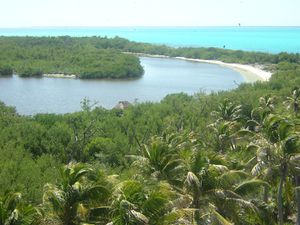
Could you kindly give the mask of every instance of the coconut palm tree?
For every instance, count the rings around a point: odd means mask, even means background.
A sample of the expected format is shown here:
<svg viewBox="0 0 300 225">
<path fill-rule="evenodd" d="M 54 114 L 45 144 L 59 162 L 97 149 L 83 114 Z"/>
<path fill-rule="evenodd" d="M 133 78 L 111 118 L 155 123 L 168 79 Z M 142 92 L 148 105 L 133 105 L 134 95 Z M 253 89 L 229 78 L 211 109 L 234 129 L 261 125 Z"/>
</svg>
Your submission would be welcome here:
<svg viewBox="0 0 300 225">
<path fill-rule="evenodd" d="M 292 109 L 296 117 L 297 117 L 300 109 L 299 106 L 300 102 L 299 104 L 300 98 L 300 88 L 294 88 L 292 91 L 292 93 L 290 97 L 289 95 L 284 103 L 287 107 L 287 109 Z"/>
<path fill-rule="evenodd" d="M 291 168 L 292 168 L 295 179 L 295 196 L 296 200 L 297 214 L 297 224 L 300 225 L 300 174 L 300 154 L 299 154 L 296 156 L 291 158 L 291 162 L 292 166 Z"/>
<path fill-rule="evenodd" d="M 295 160 L 299 154 L 299 134 L 295 132 L 294 125 L 289 119 L 279 116 L 271 114 L 266 117 L 261 125 L 259 133 L 255 136 L 257 147 L 257 154 L 256 158 L 257 162 L 252 169 L 252 174 L 257 175 L 263 173 L 267 173 L 271 170 L 277 169 L 279 172 L 279 182 L 277 195 L 278 217 L 278 223 L 282 225 L 284 220 L 283 213 L 283 188 L 286 181 L 288 175 L 295 167 Z"/>
<path fill-rule="evenodd" d="M 53 213 L 47 216 L 58 218 L 63 225 L 74 225 L 84 221 L 88 221 L 90 213 L 98 208 L 106 208 L 106 201 L 110 195 L 110 193 L 105 184 L 105 183 L 97 181 L 99 178 L 96 179 L 96 174 L 94 170 L 83 164 L 71 163 L 61 169 L 61 183 L 56 185 L 52 184 L 46 184 L 44 188 L 43 204 L 46 209 Z"/>
<path fill-rule="evenodd" d="M 176 224 L 176 222 L 180 217 L 184 217 L 183 214 L 187 214 L 187 207 L 190 202 L 190 199 L 186 199 L 182 196 L 178 195 L 167 182 L 157 182 L 153 183 L 149 182 L 143 183 L 139 181 L 127 180 L 115 185 L 112 196 L 111 215 L 111 220 L 110 224 L 119 225 L 138 225 L 136 224 L 145 225 L 143 224 L 159 225 Z"/>
<path fill-rule="evenodd" d="M 202 176 L 200 181 L 196 175 L 191 172 L 188 173 L 186 181 L 186 185 L 191 191 L 193 198 L 193 207 L 197 207 L 195 213 L 195 221 L 199 224 L 206 224 L 210 221 L 222 221 L 231 224 L 231 221 L 235 223 L 251 224 L 247 222 L 246 215 L 253 217 L 256 221 L 260 221 L 259 214 L 259 209 L 249 200 L 243 197 L 245 195 L 251 192 L 255 192 L 258 188 L 267 184 L 266 182 L 256 179 L 252 179 L 248 178 L 246 181 L 242 181 L 243 179 L 239 178 L 239 182 L 235 181 L 234 184 L 228 185 L 228 179 L 232 180 L 245 176 L 242 171 L 226 171 L 220 172 L 224 169 L 227 170 L 227 168 L 219 165 L 210 165 L 208 173 Z M 215 174 L 215 169 L 220 170 Z M 220 176 L 218 178 L 213 176 Z M 211 181 L 213 185 L 209 184 Z M 251 177 L 248 174 L 247 177 Z M 223 173 L 223 175 L 219 175 Z"/>
<path fill-rule="evenodd" d="M 7 195 L 0 199 L 0 225 L 27 225 L 38 224 L 38 213 L 36 209 L 30 205 L 23 205 L 21 202 L 21 197 L 22 199 L 21 193 L 10 193 L 12 194 L 7 194 Z"/>
<path fill-rule="evenodd" d="M 181 148 L 179 143 L 184 144 L 181 142 L 176 141 L 175 136 L 171 138 L 161 137 L 153 137 L 148 145 L 143 145 L 138 155 L 128 155 L 127 157 L 134 160 L 133 165 L 138 167 L 147 174 L 156 179 L 161 180 L 166 180 L 171 184 L 175 186 L 181 186 L 182 182 L 181 175 L 184 173 L 181 161 L 178 154 L 178 148 Z"/>
<path fill-rule="evenodd" d="M 226 150 L 226 149 L 231 148 L 229 149 L 234 150 L 236 146 L 235 143 L 235 138 L 233 134 L 238 130 L 239 130 L 239 128 L 238 124 L 234 122 L 222 121 L 219 120 L 214 123 L 209 125 L 208 128 L 212 131 L 214 138 L 216 146 L 216 147 L 220 153 L 224 154 Z"/>
<path fill-rule="evenodd" d="M 264 113 L 264 115 L 266 115 L 270 113 L 274 112 L 275 108 L 275 97 L 272 97 L 268 95 L 266 96 L 260 97 L 259 100 L 259 105 L 258 109 Z"/>
<path fill-rule="evenodd" d="M 213 117 L 215 117 L 216 121 L 208 126 L 208 128 L 212 130 L 214 135 L 218 150 L 222 153 L 225 153 L 226 148 L 229 147 L 233 150 L 236 148 L 236 140 L 234 135 L 233 134 L 240 129 L 241 125 L 240 121 L 244 120 L 243 119 L 242 112 L 242 106 L 240 105 L 234 105 L 229 99 L 225 99 L 224 101 L 219 104 L 217 110 L 211 113 Z"/>
<path fill-rule="evenodd" d="M 267 118 L 266 124 L 269 140 L 274 143 L 274 147 L 273 155 L 271 159 L 274 164 L 278 166 L 280 173 L 280 181 L 278 189 L 278 194 L 277 198 L 278 202 L 278 216 L 279 224 L 282 225 L 283 223 L 283 200 L 282 195 L 283 191 L 283 187 L 286 181 L 287 176 L 292 166 L 292 157 L 300 153 L 299 150 L 299 135 L 294 132 L 294 127 L 291 121 L 284 118 L 277 117 L 272 115 Z"/>
<path fill-rule="evenodd" d="M 213 164 L 223 160 L 211 157 L 209 160 L 209 154 L 198 151 L 192 155 L 189 162 L 187 160 L 187 166 L 190 170 L 187 175 L 185 182 L 186 191 L 193 199 L 191 207 L 195 209 L 194 218 L 197 224 L 211 224 L 207 221 L 214 221 L 221 224 L 231 224 L 231 222 L 240 223 L 243 221 L 243 216 L 250 215 L 260 221 L 259 210 L 255 205 L 242 196 L 258 191 L 259 187 L 262 187 L 269 184 L 258 179 L 253 179 L 251 175 L 246 173 L 243 171 L 229 170 L 226 166 L 219 164 Z M 247 224 L 246 220 L 244 220 L 243 224 Z"/>
<path fill-rule="evenodd" d="M 236 121 L 242 118 L 241 115 L 242 110 L 242 106 L 240 105 L 234 105 L 229 99 L 225 99 L 224 101 L 219 104 L 217 110 L 212 112 L 211 114 L 219 120 L 228 121 Z"/>
<path fill-rule="evenodd" d="M 263 120 L 270 114 L 275 112 L 275 97 L 265 96 L 259 98 L 259 107 L 255 108 L 251 111 L 251 115 L 249 119 L 246 121 L 245 125 L 246 129 L 251 130 L 249 131 L 259 132 L 262 127 Z"/>
</svg>

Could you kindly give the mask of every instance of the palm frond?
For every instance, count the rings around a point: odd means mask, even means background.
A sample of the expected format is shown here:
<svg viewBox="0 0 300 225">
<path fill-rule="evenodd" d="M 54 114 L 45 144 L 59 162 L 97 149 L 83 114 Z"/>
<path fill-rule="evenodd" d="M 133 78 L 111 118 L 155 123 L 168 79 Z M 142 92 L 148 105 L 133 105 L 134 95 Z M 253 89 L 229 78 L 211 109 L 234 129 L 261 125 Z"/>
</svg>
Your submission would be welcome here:
<svg viewBox="0 0 300 225">
<path fill-rule="evenodd" d="M 201 182 L 197 176 L 192 172 L 188 172 L 185 182 L 185 183 L 189 190 L 190 189 L 194 191 L 192 192 L 199 192 L 202 185 Z"/>
<path fill-rule="evenodd" d="M 257 176 L 261 173 L 264 168 L 265 170 L 266 164 L 264 161 L 260 161 L 252 168 L 251 173 L 253 176 Z"/>
<path fill-rule="evenodd" d="M 233 225 L 233 223 L 232 223 L 228 220 L 225 218 L 212 207 L 210 207 L 210 215 L 211 213 L 210 217 L 218 223 L 216 224 L 223 225 Z"/>
<path fill-rule="evenodd" d="M 165 215 L 164 216 L 162 219 L 163 222 L 161 224 L 165 225 L 176 224 L 189 224 L 189 223 L 180 223 L 179 221 L 183 220 L 192 221 L 193 221 L 194 213 L 198 210 L 191 208 L 183 208 L 181 209 L 177 209 L 170 212 Z"/>
<path fill-rule="evenodd" d="M 134 210 L 130 210 L 130 214 L 132 218 L 133 217 L 135 221 L 139 223 L 140 224 L 147 224 L 149 223 L 149 219 L 144 215 L 141 213 Z"/>
<path fill-rule="evenodd" d="M 245 181 L 238 185 L 234 190 L 234 191 L 240 195 L 245 195 L 253 192 L 257 192 L 258 188 L 261 187 L 265 187 L 270 185 L 266 182 L 258 179 L 253 179 L 251 180 Z"/>
<path fill-rule="evenodd" d="M 250 176 L 249 175 L 249 174 L 243 171 L 239 170 L 231 170 L 222 174 L 218 179 L 222 187 L 229 187 L 234 184 L 240 182 L 240 180 L 244 179 Z"/>
<path fill-rule="evenodd" d="M 105 187 L 101 185 L 96 185 L 86 189 L 83 194 L 82 198 L 85 200 L 92 200 L 103 201 L 109 198 L 110 194 L 110 191 Z"/>
</svg>

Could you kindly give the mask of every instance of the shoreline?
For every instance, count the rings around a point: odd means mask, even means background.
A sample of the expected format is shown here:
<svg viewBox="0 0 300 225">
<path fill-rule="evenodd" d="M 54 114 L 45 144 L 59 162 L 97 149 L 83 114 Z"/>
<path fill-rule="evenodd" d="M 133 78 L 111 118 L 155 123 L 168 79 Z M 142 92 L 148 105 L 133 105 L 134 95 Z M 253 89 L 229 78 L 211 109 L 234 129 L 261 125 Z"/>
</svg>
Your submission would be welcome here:
<svg viewBox="0 0 300 225">
<path fill-rule="evenodd" d="M 245 78 L 246 82 L 264 81 L 268 81 L 271 77 L 272 76 L 272 72 L 264 70 L 261 68 L 262 66 L 258 64 L 257 65 L 249 64 L 228 63 L 223 62 L 218 60 L 211 60 L 197 59 L 182 57 L 173 57 L 162 55 L 154 55 L 141 53 L 137 53 L 123 52 L 129 54 L 134 54 L 138 56 L 144 57 L 163 58 L 167 58 L 181 60 L 193 62 L 204 63 L 214 64 L 232 69 L 236 71 L 242 75 Z"/>
<path fill-rule="evenodd" d="M 192 59 L 191 58 L 179 57 L 178 57 L 174 57 L 174 58 L 182 60 L 190 61 L 194 62 L 207 63 L 214 64 L 225 67 L 230 68 L 240 73 L 245 78 L 247 82 L 264 81 L 268 81 L 272 75 L 273 74 L 269 71 L 263 70 L 260 65 L 254 66 L 256 65 L 248 64 L 229 63 L 225 63 L 221 61 L 215 60 Z"/>
<path fill-rule="evenodd" d="M 65 74 L 44 74 L 41 76 L 49 78 L 63 78 L 72 79 L 76 79 L 77 77 L 77 76 L 73 74 L 69 75 Z"/>
</svg>

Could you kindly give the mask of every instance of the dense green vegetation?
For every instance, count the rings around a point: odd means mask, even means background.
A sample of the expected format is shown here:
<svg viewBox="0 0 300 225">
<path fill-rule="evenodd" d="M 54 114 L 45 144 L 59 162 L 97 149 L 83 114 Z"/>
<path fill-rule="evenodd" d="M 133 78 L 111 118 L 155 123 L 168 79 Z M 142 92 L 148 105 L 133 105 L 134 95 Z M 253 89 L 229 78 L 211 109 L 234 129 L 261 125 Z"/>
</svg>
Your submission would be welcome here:
<svg viewBox="0 0 300 225">
<path fill-rule="evenodd" d="M 72 74 L 76 75 L 80 78 L 125 78 L 138 77 L 143 74 L 143 69 L 139 61 L 138 57 L 132 55 L 124 54 L 116 49 L 109 49 L 97 48 L 88 41 L 83 41 L 79 38 L 63 37 L 0 37 L 0 75 L 11 75 L 13 71 L 23 77 L 40 76 L 43 74 Z"/>
<path fill-rule="evenodd" d="M 156 224 L 260 224 L 265 225 L 280 224 L 295 224 L 300 215 L 300 122 L 299 118 L 300 78 L 299 55 L 295 54 L 270 55 L 261 53 L 242 53 L 251 57 L 257 54 L 273 65 L 275 72 L 269 82 L 259 82 L 252 84 L 242 84 L 236 90 L 205 95 L 201 93 L 191 96 L 182 93 L 167 96 L 159 103 L 140 103 L 123 110 L 108 110 L 96 106 L 87 99 L 82 100 L 82 111 L 65 115 L 39 114 L 31 117 L 18 115 L 15 110 L 0 103 L 0 224 L 114 224 L 119 225 Z M 147 44 L 135 45 L 123 39 L 95 38 L 81 38 L 100 49 L 111 48 L 110 44 L 125 51 L 134 51 L 124 47 L 124 43 L 137 48 L 146 48 Z M 174 52 L 182 50 L 173 48 Z"/>
</svg>

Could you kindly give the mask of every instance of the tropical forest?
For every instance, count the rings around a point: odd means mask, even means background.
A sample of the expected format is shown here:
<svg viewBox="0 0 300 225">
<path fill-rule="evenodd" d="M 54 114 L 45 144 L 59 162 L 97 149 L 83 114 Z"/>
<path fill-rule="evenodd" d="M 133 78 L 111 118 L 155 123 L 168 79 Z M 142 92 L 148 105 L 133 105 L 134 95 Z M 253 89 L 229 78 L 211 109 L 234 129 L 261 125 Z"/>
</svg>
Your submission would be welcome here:
<svg viewBox="0 0 300 225">
<path fill-rule="evenodd" d="M 122 38 L 91 37 L 75 38 L 65 37 L 0 37 L 0 76 L 16 74 L 26 77 L 50 73 L 75 74 L 81 78 L 123 78 L 141 76 L 143 71 L 138 58 L 134 53 L 155 54 L 169 56 L 179 56 L 200 59 L 216 59 L 226 62 L 251 63 L 259 62 L 274 72 L 269 81 L 259 81 L 252 83 L 242 83 L 232 90 L 190 95 L 185 93 L 169 94 L 159 102 L 136 102 L 123 109 L 107 109 L 87 97 L 81 100 L 81 111 L 64 114 L 40 113 L 31 116 L 19 114 L 15 108 L 0 102 L 0 225 L 76 225 L 80 224 L 111 225 L 202 225 L 206 224 L 221 225 L 291 225 L 300 223 L 300 54 L 286 53 L 275 54 L 230 50 L 215 48 L 178 48 L 133 42 Z"/>
</svg>

